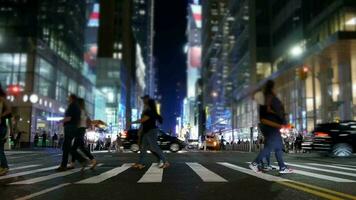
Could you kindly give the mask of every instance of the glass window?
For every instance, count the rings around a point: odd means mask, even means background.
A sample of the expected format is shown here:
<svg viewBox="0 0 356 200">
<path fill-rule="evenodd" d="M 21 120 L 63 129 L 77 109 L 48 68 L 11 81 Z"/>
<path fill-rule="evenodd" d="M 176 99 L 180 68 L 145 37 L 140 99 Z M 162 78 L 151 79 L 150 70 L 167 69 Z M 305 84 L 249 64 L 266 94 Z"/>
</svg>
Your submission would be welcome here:
<svg viewBox="0 0 356 200">
<path fill-rule="evenodd" d="M 53 80 L 54 74 L 54 70 L 52 65 L 48 62 L 41 58 L 39 58 L 38 61 L 35 72 L 40 75 L 40 76 L 50 80 Z"/>
<path fill-rule="evenodd" d="M 69 79 L 68 90 L 69 93 L 73 93 L 76 94 L 77 92 L 77 83 L 71 79 Z"/>
<path fill-rule="evenodd" d="M 61 87 L 66 89 L 68 86 L 68 80 L 67 76 L 63 75 L 65 74 L 60 71 L 57 71 L 57 86 Z"/>
</svg>

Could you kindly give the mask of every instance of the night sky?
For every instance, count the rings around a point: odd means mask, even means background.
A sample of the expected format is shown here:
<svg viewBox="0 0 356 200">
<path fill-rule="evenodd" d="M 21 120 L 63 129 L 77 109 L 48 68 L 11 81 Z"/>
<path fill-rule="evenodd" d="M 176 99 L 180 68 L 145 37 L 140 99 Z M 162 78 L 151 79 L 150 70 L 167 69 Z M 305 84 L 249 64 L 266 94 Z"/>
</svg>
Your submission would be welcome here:
<svg viewBox="0 0 356 200">
<path fill-rule="evenodd" d="M 187 0 L 156 0 L 155 7 L 155 48 L 154 52 L 155 58 L 155 63 L 158 68 L 158 85 L 159 93 L 162 97 L 161 101 L 162 105 L 162 115 L 164 119 L 163 127 L 162 128 L 167 131 L 171 130 L 174 132 L 176 117 L 180 114 L 181 104 L 186 94 L 186 56 L 183 50 L 186 43 L 186 37 L 185 33 L 186 29 L 187 13 Z"/>
</svg>

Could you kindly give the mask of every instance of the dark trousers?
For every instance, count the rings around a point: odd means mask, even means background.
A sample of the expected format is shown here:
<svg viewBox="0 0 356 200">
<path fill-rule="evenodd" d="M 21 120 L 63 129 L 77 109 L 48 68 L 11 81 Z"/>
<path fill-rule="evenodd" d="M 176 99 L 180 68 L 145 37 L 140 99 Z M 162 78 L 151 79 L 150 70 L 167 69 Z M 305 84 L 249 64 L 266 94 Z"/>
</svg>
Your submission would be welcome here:
<svg viewBox="0 0 356 200">
<path fill-rule="evenodd" d="M 77 134 L 78 129 L 76 126 L 70 125 L 66 125 L 64 128 L 64 140 L 62 149 L 63 151 L 61 166 L 63 167 L 67 167 L 69 153 L 71 153 L 72 157 L 76 157 L 77 160 L 81 162 L 85 159 L 76 151 L 73 151 L 72 148 L 72 142 L 74 138 Z"/>
<path fill-rule="evenodd" d="M 82 152 L 91 160 L 95 159 L 94 158 L 94 157 L 90 152 L 85 146 L 84 137 L 86 129 L 87 128 L 78 128 L 78 130 L 77 134 L 74 139 L 74 143 L 72 148 L 72 152 L 73 151 L 77 152 L 77 148 L 78 149 Z M 77 159 L 77 157 L 73 156 L 72 157 L 72 162 L 75 162 Z M 81 155 L 80 157 L 82 157 Z"/>
<path fill-rule="evenodd" d="M 266 136 L 266 141 L 264 149 L 259 153 L 254 162 L 258 164 L 262 164 L 263 163 L 263 159 L 269 157 L 271 152 L 274 151 L 276 159 L 281 170 L 285 168 L 285 164 L 283 160 L 283 150 L 282 152 L 283 147 L 282 138 L 279 129 L 274 128 L 266 126 L 263 126 L 262 130 L 267 137 Z"/>
<path fill-rule="evenodd" d="M 8 165 L 5 153 L 4 152 L 4 146 L 6 142 L 5 136 L 6 136 L 7 131 L 7 127 L 5 126 L 0 126 L 0 167 L 5 168 L 9 168 Z"/>
<path fill-rule="evenodd" d="M 142 138 L 142 142 L 140 151 L 139 162 L 140 164 L 144 164 L 144 162 L 147 152 L 148 149 L 152 151 L 150 152 L 154 152 L 153 155 L 159 158 L 160 161 L 166 162 L 166 158 L 163 153 L 158 144 L 157 143 L 157 135 L 158 129 L 152 129 L 147 132 L 148 133 L 143 134 Z"/>
</svg>

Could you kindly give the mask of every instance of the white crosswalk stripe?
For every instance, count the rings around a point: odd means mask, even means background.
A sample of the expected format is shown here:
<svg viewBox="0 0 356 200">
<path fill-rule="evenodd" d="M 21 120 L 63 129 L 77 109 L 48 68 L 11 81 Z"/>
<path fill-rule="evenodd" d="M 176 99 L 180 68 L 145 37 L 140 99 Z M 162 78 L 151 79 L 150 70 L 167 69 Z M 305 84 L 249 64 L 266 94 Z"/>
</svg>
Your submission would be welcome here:
<svg viewBox="0 0 356 200">
<path fill-rule="evenodd" d="M 333 166 L 340 166 L 345 167 L 356 168 L 356 166 L 355 165 L 351 165 L 337 164 L 333 164 Z"/>
<path fill-rule="evenodd" d="M 148 169 L 144 175 L 138 182 L 139 183 L 158 183 L 162 182 L 163 173 L 163 169 L 158 167 L 157 164 L 158 163 L 153 163 L 149 169 Z"/>
<path fill-rule="evenodd" d="M 3 176 L 0 177 L 0 180 L 12 178 L 17 177 L 28 175 L 41 172 L 52 170 L 56 169 L 59 166 L 54 166 L 50 167 L 44 168 L 34 170 L 21 172 L 12 174 L 10 174 Z"/>
<path fill-rule="evenodd" d="M 330 168 L 339 169 L 349 171 L 356 171 L 356 170 L 355 168 L 351 168 L 338 166 L 327 165 L 314 163 L 308 163 L 308 165 L 318 166 Z"/>
<path fill-rule="evenodd" d="M 15 182 L 10 184 L 11 185 L 25 185 L 37 183 L 50 180 L 53 179 L 70 175 L 78 172 L 82 170 L 78 168 L 78 169 L 69 170 L 69 171 L 60 172 L 53 174 L 52 174 L 45 176 L 35 178 L 27 180 Z M 97 165 L 97 167 L 102 166 L 101 162 L 100 164 Z M 87 167 L 86 170 L 88 169 Z"/>
<path fill-rule="evenodd" d="M 227 180 L 226 180 L 220 176 L 213 172 L 201 165 L 202 164 L 191 162 L 187 162 L 189 163 L 185 163 L 204 181 L 205 182 L 227 182 Z"/>
<path fill-rule="evenodd" d="M 41 165 L 28 165 L 19 167 L 10 168 L 10 171 L 18 170 L 23 169 L 25 169 L 37 167 Z"/>
<path fill-rule="evenodd" d="M 293 172 L 296 174 L 298 174 L 302 175 L 312 177 L 329 181 L 337 182 L 341 182 L 348 183 L 356 182 L 355 180 L 353 180 L 341 178 L 330 176 L 314 173 L 301 170 L 293 169 Z M 279 168 L 278 166 L 271 165 L 274 166 L 272 167 Z"/>
<path fill-rule="evenodd" d="M 297 163 L 285 163 L 288 165 L 296 168 L 293 173 L 300 175 L 329 182 L 344 183 L 356 183 L 356 173 L 354 173 L 356 169 L 344 166 L 332 165 L 313 163 L 295 164 Z M 5 183 L 9 185 L 26 185 L 35 184 L 78 173 L 81 169 L 74 169 L 69 171 L 48 173 L 47 171 L 57 168 L 57 166 L 48 167 L 31 170 L 30 168 L 34 168 L 42 165 L 32 165 L 20 166 L 10 169 L 13 170 L 29 170 L 16 173 L 11 173 L 7 175 L 0 177 L 0 180 L 8 179 L 18 177 L 23 177 L 22 180 L 15 180 L 15 182 Z M 125 163 L 121 166 L 107 170 L 98 175 L 94 175 L 90 173 L 87 173 L 90 177 L 72 183 L 75 184 L 98 184 L 117 176 L 129 169 L 133 163 Z M 184 166 L 188 167 L 191 170 L 204 182 L 228 182 L 228 180 L 199 163 L 197 162 L 186 162 Z M 256 173 L 249 169 L 246 165 L 242 166 L 226 162 L 218 162 L 214 165 L 220 165 L 231 169 L 235 171 L 250 175 L 268 181 L 280 181 L 293 180 L 295 176 L 288 176 L 283 178 L 266 173 Z M 163 183 L 165 170 L 158 167 L 156 163 L 154 163 L 145 171 L 138 171 L 139 173 L 143 172 L 141 177 L 137 181 L 137 183 Z M 32 174 L 37 174 L 33 177 L 29 178 L 25 177 Z M 104 165 L 101 162 L 98 166 Z M 44 172 L 44 176 L 40 174 Z M 71 179 L 69 177 L 66 182 Z M 307 171 L 302 169 L 308 169 Z M 277 168 L 277 166 L 272 166 Z"/>
<path fill-rule="evenodd" d="M 356 177 L 356 174 L 354 173 L 350 173 L 346 172 L 338 171 L 327 169 L 318 168 L 314 167 L 307 166 L 299 164 L 287 163 L 286 163 L 287 165 L 301 168 L 313 170 L 325 172 L 336 174 L 344 175 L 347 176 Z"/>
<path fill-rule="evenodd" d="M 225 162 L 219 162 L 217 163 L 228 168 L 232 169 L 236 171 L 242 172 L 242 173 L 257 177 L 267 181 L 286 181 L 289 179 L 286 179 L 278 177 L 263 173 L 256 173 L 253 171 L 249 169 L 235 165 Z"/>
<path fill-rule="evenodd" d="M 111 170 L 101 174 L 97 176 L 92 177 L 78 182 L 75 184 L 93 184 L 100 183 L 108 179 L 118 175 L 119 174 L 125 171 L 131 167 L 132 163 L 126 163 L 119 167 L 115 168 Z"/>
</svg>

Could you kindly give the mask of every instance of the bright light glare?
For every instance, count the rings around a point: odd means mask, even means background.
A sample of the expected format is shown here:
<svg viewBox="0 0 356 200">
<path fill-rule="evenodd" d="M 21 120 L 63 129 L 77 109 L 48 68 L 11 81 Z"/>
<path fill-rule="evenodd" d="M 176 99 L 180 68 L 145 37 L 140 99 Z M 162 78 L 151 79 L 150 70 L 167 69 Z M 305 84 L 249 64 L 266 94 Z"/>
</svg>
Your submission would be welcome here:
<svg viewBox="0 0 356 200">
<path fill-rule="evenodd" d="M 63 119 L 63 117 L 47 117 L 47 121 L 59 121 Z"/>
<path fill-rule="evenodd" d="M 39 98 L 36 94 L 32 94 L 30 97 L 30 102 L 34 104 L 38 102 Z"/>
<path fill-rule="evenodd" d="M 346 22 L 346 25 L 356 25 L 356 17 L 354 17 L 350 19 Z"/>
<path fill-rule="evenodd" d="M 299 46 L 297 46 L 293 47 L 290 51 L 290 54 L 293 56 L 299 56 L 303 53 L 303 49 Z"/>
</svg>

